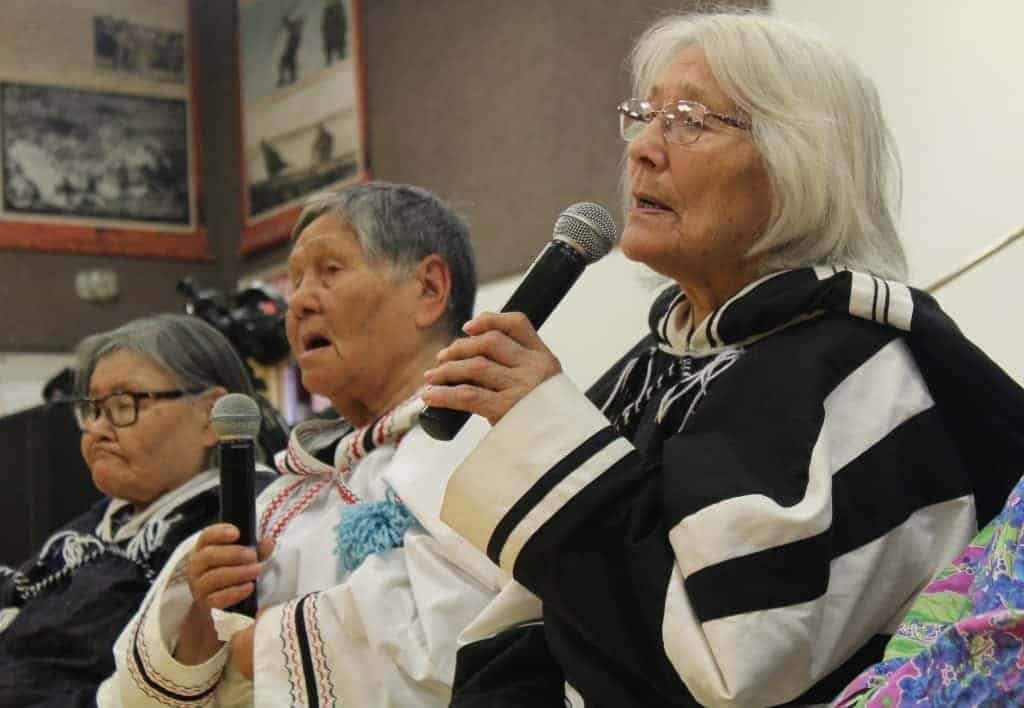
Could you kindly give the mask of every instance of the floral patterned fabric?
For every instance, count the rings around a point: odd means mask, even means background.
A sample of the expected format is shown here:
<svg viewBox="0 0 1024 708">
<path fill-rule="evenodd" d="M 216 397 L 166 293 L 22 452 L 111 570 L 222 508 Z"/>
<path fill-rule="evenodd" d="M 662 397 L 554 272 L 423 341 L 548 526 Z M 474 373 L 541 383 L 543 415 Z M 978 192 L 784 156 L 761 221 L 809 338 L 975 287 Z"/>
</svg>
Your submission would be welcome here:
<svg viewBox="0 0 1024 708">
<path fill-rule="evenodd" d="M 834 706 L 865 708 L 906 708 L 912 706 L 995 706 L 1024 705 L 1024 508 L 1024 478 L 1011 493 L 1001 514 L 982 530 L 955 561 L 936 576 L 916 600 L 887 647 L 883 661 L 861 674 L 838 698 Z"/>
</svg>

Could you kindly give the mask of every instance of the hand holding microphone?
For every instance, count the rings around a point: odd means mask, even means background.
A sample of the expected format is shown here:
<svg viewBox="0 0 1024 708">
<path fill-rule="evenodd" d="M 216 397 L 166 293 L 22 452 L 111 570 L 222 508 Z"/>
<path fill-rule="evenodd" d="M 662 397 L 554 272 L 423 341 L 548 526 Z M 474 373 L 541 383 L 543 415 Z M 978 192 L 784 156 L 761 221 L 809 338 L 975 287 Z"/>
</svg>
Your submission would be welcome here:
<svg viewBox="0 0 1024 708">
<path fill-rule="evenodd" d="M 250 397 L 238 393 L 226 395 L 217 400 L 211 412 L 211 422 L 219 437 L 221 522 L 237 527 L 237 538 L 231 539 L 232 533 L 223 526 L 213 527 L 207 530 L 220 529 L 210 541 L 215 544 L 226 543 L 255 550 L 257 544 L 255 510 L 255 439 L 259 432 L 261 418 L 258 404 Z M 233 597 L 241 594 L 252 582 L 252 591 L 238 602 L 225 608 L 255 618 L 256 610 L 255 576 L 251 581 L 245 581 L 241 589 L 236 582 L 234 595 L 224 594 Z M 251 569 L 251 565 L 241 565 L 242 569 Z M 254 551 L 251 560 L 257 561 Z M 243 554 L 247 560 L 250 554 Z"/>
<path fill-rule="evenodd" d="M 184 620 L 174 655 L 182 663 L 194 665 L 206 662 L 222 644 L 213 625 L 210 609 L 215 608 L 256 616 L 256 581 L 262 569 L 260 562 L 271 552 L 272 543 L 262 543 L 255 549 L 255 442 L 261 420 L 258 405 L 250 398 L 241 394 L 229 394 L 218 399 L 211 413 L 211 422 L 219 436 L 221 516 L 222 523 L 211 525 L 202 531 L 186 560 L 185 572 L 193 602 Z"/>
<path fill-rule="evenodd" d="M 422 396 L 428 407 L 421 416 L 421 424 L 427 433 L 440 440 L 451 440 L 474 412 L 495 423 L 518 401 L 538 385 L 561 370 L 559 362 L 535 333 L 576 281 L 586 266 L 607 254 L 615 243 L 617 230 L 608 212 L 597 204 L 581 203 L 568 207 L 555 222 L 553 239 L 535 261 L 500 314 L 482 313 L 466 325 L 467 338 L 456 340 L 438 355 L 439 366 L 426 372 L 425 379 L 432 387 Z"/>
</svg>

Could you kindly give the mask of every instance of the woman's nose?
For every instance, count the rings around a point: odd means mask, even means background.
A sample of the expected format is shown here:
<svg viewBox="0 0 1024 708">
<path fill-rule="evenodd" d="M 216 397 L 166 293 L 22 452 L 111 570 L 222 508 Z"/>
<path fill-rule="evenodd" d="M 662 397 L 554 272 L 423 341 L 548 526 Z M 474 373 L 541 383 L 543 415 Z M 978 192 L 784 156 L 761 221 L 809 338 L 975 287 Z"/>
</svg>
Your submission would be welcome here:
<svg viewBox="0 0 1024 708">
<path fill-rule="evenodd" d="M 114 427 L 105 409 L 101 406 L 99 408 L 96 416 L 84 424 L 83 429 L 83 434 L 89 434 L 99 438 L 110 439 L 114 436 Z"/>
<path fill-rule="evenodd" d="M 641 163 L 656 169 L 663 169 L 667 164 L 667 158 L 666 147 L 663 134 L 663 127 L 661 117 L 657 116 L 644 127 L 644 129 L 628 144 L 627 155 L 630 161 Z"/>
<path fill-rule="evenodd" d="M 315 287 L 304 281 L 297 286 L 293 291 L 289 303 L 289 313 L 296 317 L 301 317 L 319 311 L 320 306 Z"/>
</svg>

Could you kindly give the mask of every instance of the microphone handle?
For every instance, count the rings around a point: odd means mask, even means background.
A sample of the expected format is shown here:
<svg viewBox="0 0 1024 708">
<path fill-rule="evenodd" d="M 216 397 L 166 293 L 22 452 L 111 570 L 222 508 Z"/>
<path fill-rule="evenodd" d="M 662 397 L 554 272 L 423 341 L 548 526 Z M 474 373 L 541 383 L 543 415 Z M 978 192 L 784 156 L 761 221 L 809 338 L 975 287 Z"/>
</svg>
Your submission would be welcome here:
<svg viewBox="0 0 1024 708">
<path fill-rule="evenodd" d="M 237 544 L 256 548 L 255 478 L 255 453 L 253 440 L 245 438 L 220 441 L 219 445 L 220 461 L 220 489 L 221 521 L 232 524 L 239 529 L 240 535 Z M 227 611 L 236 612 L 252 617 L 256 616 L 257 602 L 256 590 L 244 600 L 228 608 Z"/>
<path fill-rule="evenodd" d="M 523 312 L 536 330 L 540 328 L 582 273 L 587 263 L 584 257 L 571 246 L 557 238 L 548 244 L 526 274 L 501 312 Z M 455 437 L 472 415 L 468 412 L 444 408 L 428 407 L 420 414 L 420 424 L 429 435 L 437 440 L 448 441 Z"/>
</svg>

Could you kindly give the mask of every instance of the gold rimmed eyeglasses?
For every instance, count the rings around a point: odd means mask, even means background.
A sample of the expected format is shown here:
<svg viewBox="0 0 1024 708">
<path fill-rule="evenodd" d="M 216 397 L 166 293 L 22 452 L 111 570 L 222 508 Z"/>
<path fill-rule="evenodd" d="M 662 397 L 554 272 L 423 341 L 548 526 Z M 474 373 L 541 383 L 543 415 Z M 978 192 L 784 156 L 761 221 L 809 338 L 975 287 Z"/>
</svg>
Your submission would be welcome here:
<svg viewBox="0 0 1024 708">
<path fill-rule="evenodd" d="M 662 120 L 662 134 L 667 142 L 682 145 L 694 144 L 704 131 L 706 118 L 710 116 L 730 126 L 743 130 L 749 131 L 751 127 L 749 122 L 739 118 L 711 111 L 701 103 L 685 100 L 670 102 L 660 109 L 655 109 L 650 102 L 633 98 L 622 102 L 617 108 L 620 124 L 620 133 L 625 142 L 630 142 L 640 135 L 649 123 L 660 115 Z"/>
</svg>

